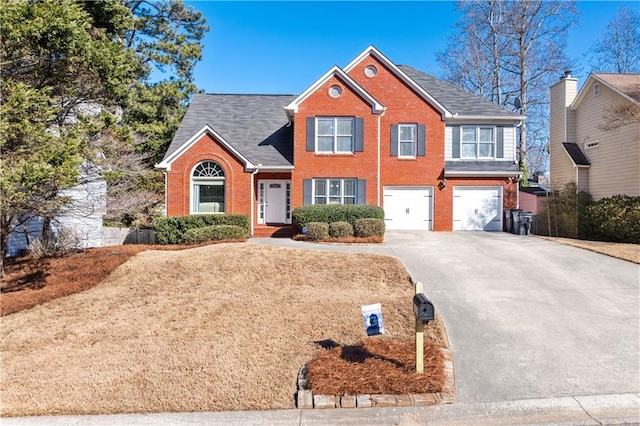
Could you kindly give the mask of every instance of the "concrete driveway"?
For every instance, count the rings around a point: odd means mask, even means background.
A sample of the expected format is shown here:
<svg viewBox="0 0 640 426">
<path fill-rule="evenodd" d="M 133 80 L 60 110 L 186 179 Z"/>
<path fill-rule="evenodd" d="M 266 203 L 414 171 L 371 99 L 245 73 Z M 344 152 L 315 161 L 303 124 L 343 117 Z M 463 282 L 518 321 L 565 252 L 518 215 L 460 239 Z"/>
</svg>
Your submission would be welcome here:
<svg viewBox="0 0 640 426">
<path fill-rule="evenodd" d="M 414 279 L 424 282 L 425 291 L 444 320 L 453 352 L 458 402 L 466 403 L 552 397 L 640 392 L 640 265 L 534 237 L 503 233 L 467 232 L 442 233 L 389 231 L 385 238 L 387 247 L 402 260 Z"/>
</svg>

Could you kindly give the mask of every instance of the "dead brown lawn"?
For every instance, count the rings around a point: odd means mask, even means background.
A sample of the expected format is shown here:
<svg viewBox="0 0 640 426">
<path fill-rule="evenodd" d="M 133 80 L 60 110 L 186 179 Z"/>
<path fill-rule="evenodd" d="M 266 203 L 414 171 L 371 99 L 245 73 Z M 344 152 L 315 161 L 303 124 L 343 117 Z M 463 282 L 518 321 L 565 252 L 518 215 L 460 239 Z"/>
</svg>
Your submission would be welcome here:
<svg viewBox="0 0 640 426">
<path fill-rule="evenodd" d="M 563 244 L 569 245 L 585 249 L 635 263 L 640 264 L 640 244 L 616 243 L 582 240 L 557 237 L 541 237 L 543 238 Z"/>
<path fill-rule="evenodd" d="M 298 368 L 323 351 L 317 342 L 331 340 L 341 345 L 352 345 L 365 337 L 360 305 L 381 302 L 385 321 L 385 338 L 411 342 L 413 335 L 412 289 L 403 265 L 395 258 L 373 255 L 330 253 L 239 244 L 221 244 L 182 251 L 144 251 L 120 266 L 105 280 L 93 288 L 3 317 L 0 327 L 3 338 L 0 347 L 2 359 L 0 399 L 2 416 L 109 413 L 244 410 L 293 408 Z M 428 328 L 427 336 L 436 341 L 447 341 L 441 324 L 434 322 Z"/>
</svg>

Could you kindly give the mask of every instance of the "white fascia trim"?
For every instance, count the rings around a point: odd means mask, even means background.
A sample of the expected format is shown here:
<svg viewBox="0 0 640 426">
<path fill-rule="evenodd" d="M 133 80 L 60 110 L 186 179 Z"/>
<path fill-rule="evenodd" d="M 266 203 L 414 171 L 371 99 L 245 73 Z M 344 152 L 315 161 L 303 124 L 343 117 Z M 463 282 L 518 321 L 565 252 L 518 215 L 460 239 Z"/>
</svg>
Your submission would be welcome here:
<svg viewBox="0 0 640 426">
<path fill-rule="evenodd" d="M 334 66 L 326 73 L 310 86 L 301 94 L 288 105 L 284 109 L 291 113 L 297 113 L 299 105 L 309 96 L 330 79 L 331 77 L 336 76 L 340 78 L 348 86 L 366 100 L 372 107 L 372 113 L 376 114 L 386 109 L 386 107 L 379 102 L 340 68 L 336 66 Z"/>
<path fill-rule="evenodd" d="M 454 115 L 447 118 L 446 122 L 454 123 L 468 121 L 476 121 L 480 120 L 493 121 L 510 122 L 514 124 L 518 124 L 522 122 L 526 119 L 526 116 L 512 116 L 508 117 L 502 116 L 491 116 L 469 115 Z"/>
<path fill-rule="evenodd" d="M 577 109 L 577 108 L 584 98 L 589 90 L 591 86 L 590 81 L 593 80 L 606 86 L 627 100 L 635 104 L 638 104 L 638 102 L 604 80 L 593 74 L 590 74 L 587 80 L 582 87 L 578 95 L 569 107 L 573 110 Z"/>
<path fill-rule="evenodd" d="M 188 140 L 168 157 L 161 162 L 155 165 L 156 168 L 162 168 L 170 171 L 172 162 L 179 157 L 198 141 L 203 136 L 208 133 L 210 134 L 226 148 L 234 154 L 239 159 L 244 162 L 245 169 L 252 169 L 256 166 L 238 151 L 218 133 L 208 125 L 205 125 Z"/>
<path fill-rule="evenodd" d="M 257 164 L 259 165 L 255 165 L 254 169 L 259 169 L 260 172 L 289 172 L 294 170 L 294 166 L 268 166 Z"/>
<path fill-rule="evenodd" d="M 371 55 L 381 62 L 395 74 L 404 82 L 417 92 L 428 102 L 439 110 L 443 118 L 447 118 L 454 115 L 413 80 L 409 77 L 391 61 L 372 45 L 371 45 L 347 65 L 344 69 L 346 72 L 350 72 L 353 68 L 368 56 Z"/>
<path fill-rule="evenodd" d="M 481 176 L 485 177 L 490 176 L 502 177 L 507 176 L 516 176 L 520 177 L 523 173 L 519 171 L 508 172 L 506 171 L 453 171 L 447 172 L 445 167 L 445 177 L 455 177 L 457 176 L 461 177 L 476 176 Z"/>
</svg>

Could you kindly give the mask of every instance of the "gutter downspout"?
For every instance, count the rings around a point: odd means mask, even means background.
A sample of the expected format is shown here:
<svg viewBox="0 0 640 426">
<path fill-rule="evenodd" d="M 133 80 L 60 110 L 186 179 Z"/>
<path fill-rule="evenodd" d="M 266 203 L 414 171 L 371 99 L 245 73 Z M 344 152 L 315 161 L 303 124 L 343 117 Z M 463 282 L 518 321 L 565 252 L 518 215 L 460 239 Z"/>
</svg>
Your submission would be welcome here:
<svg viewBox="0 0 640 426">
<path fill-rule="evenodd" d="M 168 218 L 168 187 L 167 183 L 168 181 L 167 170 L 165 170 L 163 174 L 164 176 L 164 185 L 165 189 L 164 194 L 164 216 Z"/>
<path fill-rule="evenodd" d="M 250 218 L 250 237 L 253 237 L 254 233 L 254 217 L 255 189 L 254 180 L 255 176 L 259 171 L 259 167 L 256 167 L 255 171 L 251 173 L 251 177 L 250 188 L 251 195 Z M 261 164 L 257 165 L 261 167 Z"/>
<path fill-rule="evenodd" d="M 383 109 L 381 114 L 378 115 L 377 144 L 377 206 L 381 208 L 381 195 L 380 197 L 382 187 L 380 187 L 381 183 L 381 119 L 386 112 L 386 108 Z"/>
</svg>

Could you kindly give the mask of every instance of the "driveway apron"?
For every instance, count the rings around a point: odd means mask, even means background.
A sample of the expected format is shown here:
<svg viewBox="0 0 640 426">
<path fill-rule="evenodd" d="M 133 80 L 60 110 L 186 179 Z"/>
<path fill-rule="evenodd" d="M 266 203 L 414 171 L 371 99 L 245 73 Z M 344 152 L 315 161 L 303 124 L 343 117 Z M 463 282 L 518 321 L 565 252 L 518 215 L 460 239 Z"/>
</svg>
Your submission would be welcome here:
<svg viewBox="0 0 640 426">
<path fill-rule="evenodd" d="M 640 392 L 640 265 L 532 236 L 522 236 L 499 232 L 455 232 L 449 233 L 394 231 L 386 234 L 385 243 L 403 262 L 415 280 L 423 282 L 426 295 L 431 299 L 444 321 L 454 355 L 457 400 L 464 403 L 566 396 Z"/>
</svg>

